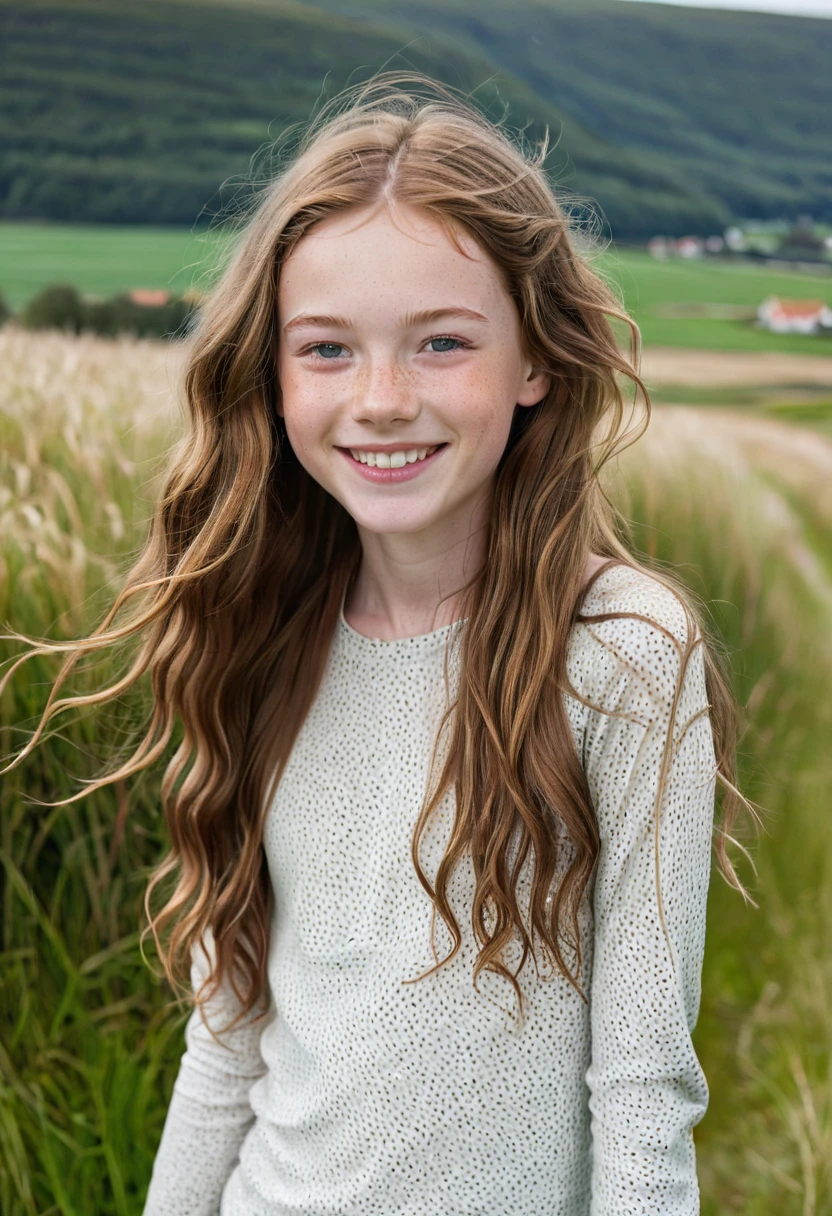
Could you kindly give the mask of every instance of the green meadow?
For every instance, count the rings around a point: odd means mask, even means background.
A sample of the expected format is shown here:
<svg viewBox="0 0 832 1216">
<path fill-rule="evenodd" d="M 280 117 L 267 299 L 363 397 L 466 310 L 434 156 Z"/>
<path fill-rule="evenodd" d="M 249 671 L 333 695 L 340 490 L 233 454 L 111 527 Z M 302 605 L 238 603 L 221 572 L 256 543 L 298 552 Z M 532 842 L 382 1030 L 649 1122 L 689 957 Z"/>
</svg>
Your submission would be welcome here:
<svg viewBox="0 0 832 1216">
<path fill-rule="evenodd" d="M 17 309 L 45 285 L 58 282 L 70 283 L 80 291 L 92 295 L 108 295 L 138 287 L 182 292 L 199 287 L 207 266 L 222 243 L 222 236 L 207 229 L 202 233 L 182 228 L 50 224 L 29 221 L 0 223 L 0 290 L 12 308 Z"/>
<path fill-rule="evenodd" d="M 630 524 L 634 550 L 645 559 L 674 565 L 706 604 L 706 618 L 727 647 L 745 720 L 739 749 L 740 789 L 765 809 L 765 830 L 757 841 L 742 821 L 736 837 L 751 853 L 757 873 L 738 848 L 728 849 L 758 908 L 750 907 L 713 869 L 701 1006 L 693 1039 L 710 1085 L 710 1107 L 695 1131 L 703 1216 L 821 1216 L 832 1211 L 832 962 L 827 939 L 832 916 L 832 834 L 829 830 L 829 791 L 832 780 L 832 435 L 762 411 L 720 407 L 658 404 L 646 434 L 609 472 L 606 486 Z M 167 849 L 157 790 L 163 763 L 129 787 L 108 788 L 62 808 L 47 804 L 77 792 L 147 719 L 147 689 L 93 712 L 60 714 L 42 745 L 2 780 L 0 1010 L 4 1033 L 0 1054 L 0 1208 L 5 1216 L 139 1216 L 184 1043 L 185 1011 L 173 1007 L 150 939 L 139 953 L 143 893 L 150 872 Z M 161 343 L 28 333 L 7 325 L 0 332 L 0 621 L 6 626 L 55 640 L 80 636 L 100 618 L 144 538 L 167 451 L 181 425 L 173 391 L 183 351 Z M 17 671 L 0 698 L 0 756 L 7 759 L 23 745 L 45 703 L 58 660 L 39 657 Z M 114 672 L 114 654 L 73 675 L 68 692 L 85 692 Z M 3 673 L 20 646 L 0 640 Z"/>
<path fill-rule="evenodd" d="M 821 299 L 832 306 L 832 271 L 823 274 L 786 272 L 751 263 L 723 262 L 713 259 L 669 259 L 663 262 L 638 249 L 610 250 L 597 258 L 603 273 L 620 287 L 628 310 L 639 325 L 645 345 L 655 345 L 750 351 L 776 351 L 806 354 L 832 354 L 832 336 L 776 335 L 755 326 L 752 318 L 760 301 L 770 295 L 802 299 Z"/>
<path fill-rule="evenodd" d="M 769 350 L 805 354 L 832 354 L 832 336 L 773 335 L 754 326 L 752 316 L 761 300 L 771 294 L 797 298 L 821 298 L 832 305 L 832 274 L 788 273 L 748 263 L 674 259 L 662 262 L 635 248 L 617 247 L 593 255 L 593 262 L 621 293 L 626 306 L 639 324 L 644 344 L 749 351 Z M 107 295 L 135 287 L 166 289 L 175 292 L 206 289 L 214 278 L 217 255 L 229 239 L 220 230 L 51 224 L 30 222 L 4 222 L 0 224 L 0 291 L 15 310 L 48 283 L 67 282 L 88 294 Z"/>
</svg>

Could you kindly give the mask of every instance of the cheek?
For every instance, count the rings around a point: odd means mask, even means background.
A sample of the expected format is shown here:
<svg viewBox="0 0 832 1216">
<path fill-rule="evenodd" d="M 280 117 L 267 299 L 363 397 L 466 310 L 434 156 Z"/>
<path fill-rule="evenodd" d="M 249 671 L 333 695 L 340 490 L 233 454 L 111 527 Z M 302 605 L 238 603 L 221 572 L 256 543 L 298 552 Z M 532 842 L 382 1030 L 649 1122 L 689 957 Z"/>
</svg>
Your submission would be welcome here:
<svg viewBox="0 0 832 1216">
<path fill-rule="evenodd" d="M 459 419 L 469 441 L 474 444 L 484 457 L 492 458 L 501 454 L 508 436 L 516 404 L 513 399 L 511 386 L 507 384 L 503 367 L 498 364 L 493 367 L 480 367 L 467 378 L 456 397 L 459 408 Z"/>
<path fill-rule="evenodd" d="M 294 399 L 284 404 L 284 421 L 288 437 L 296 454 L 311 471 L 321 459 L 322 442 L 328 430 L 327 420 L 321 416 L 313 401 L 305 402 Z"/>
<path fill-rule="evenodd" d="M 277 368 L 282 397 L 287 414 L 291 411 L 297 412 L 299 404 L 311 396 L 309 376 L 301 365 L 300 361 L 288 354 L 278 357 Z"/>
<path fill-rule="evenodd" d="M 311 437 L 318 433 L 324 422 L 326 411 L 326 395 L 320 391 L 320 387 L 312 384 L 302 371 L 290 367 L 280 373 L 281 401 L 281 409 L 288 433 L 298 440 L 307 437 Z"/>
<path fill-rule="evenodd" d="M 511 423 L 511 417 L 505 417 L 501 414 L 497 416 L 490 416 L 475 441 L 474 456 L 475 465 L 478 475 L 488 475 L 494 471 L 504 453 L 508 439 Z"/>
</svg>

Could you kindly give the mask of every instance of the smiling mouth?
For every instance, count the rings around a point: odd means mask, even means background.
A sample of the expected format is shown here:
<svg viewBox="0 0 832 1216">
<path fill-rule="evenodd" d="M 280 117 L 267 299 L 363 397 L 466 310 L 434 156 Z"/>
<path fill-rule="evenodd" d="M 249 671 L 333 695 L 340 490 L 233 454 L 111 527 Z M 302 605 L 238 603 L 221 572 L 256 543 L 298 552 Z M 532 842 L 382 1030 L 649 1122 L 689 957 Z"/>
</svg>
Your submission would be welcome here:
<svg viewBox="0 0 832 1216">
<path fill-rule="evenodd" d="M 445 447 L 447 443 L 422 447 L 405 448 L 384 452 L 367 451 L 359 448 L 339 448 L 343 452 L 350 455 L 352 459 L 368 468 L 393 469 L 403 468 L 407 465 L 419 464 L 428 459 L 439 450 Z"/>
</svg>

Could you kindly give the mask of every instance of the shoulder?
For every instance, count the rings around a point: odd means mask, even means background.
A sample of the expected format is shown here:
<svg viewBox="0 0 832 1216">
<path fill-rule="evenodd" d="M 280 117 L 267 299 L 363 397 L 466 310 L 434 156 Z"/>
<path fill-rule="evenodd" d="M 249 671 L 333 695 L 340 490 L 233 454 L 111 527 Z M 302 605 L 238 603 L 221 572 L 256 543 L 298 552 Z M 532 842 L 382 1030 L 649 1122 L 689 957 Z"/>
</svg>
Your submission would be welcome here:
<svg viewBox="0 0 832 1216">
<path fill-rule="evenodd" d="M 605 632 L 622 637 L 631 631 L 626 623 L 628 619 L 636 621 L 641 617 L 647 629 L 668 634 L 679 646 L 686 647 L 690 637 L 698 636 L 698 625 L 695 616 L 683 598 L 657 576 L 646 570 L 621 564 L 608 565 L 590 585 L 579 608 L 579 625 L 584 624 L 597 632 L 602 625 L 609 626 L 613 621 L 585 621 L 581 618 L 608 617 L 621 622 L 616 629 L 607 628 Z"/>
<path fill-rule="evenodd" d="M 613 701 L 621 708 L 626 693 L 634 711 L 652 719 L 651 707 L 667 705 L 673 699 L 683 671 L 693 662 L 694 668 L 702 664 L 701 631 L 693 609 L 676 591 L 648 571 L 618 563 L 603 570 L 587 589 L 567 643 L 567 673 L 576 691 L 596 703 Z"/>
</svg>

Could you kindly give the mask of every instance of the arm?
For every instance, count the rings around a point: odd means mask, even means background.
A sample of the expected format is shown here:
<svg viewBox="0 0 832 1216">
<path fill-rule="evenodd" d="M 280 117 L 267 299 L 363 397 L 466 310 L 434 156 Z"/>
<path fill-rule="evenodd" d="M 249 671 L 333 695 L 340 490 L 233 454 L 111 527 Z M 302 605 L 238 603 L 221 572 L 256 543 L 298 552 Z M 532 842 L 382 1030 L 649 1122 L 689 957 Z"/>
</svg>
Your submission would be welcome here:
<svg viewBox="0 0 832 1216">
<path fill-rule="evenodd" d="M 596 667 L 600 674 L 590 698 L 598 704 L 628 713 L 624 719 L 590 711 L 583 759 L 602 839 L 593 895 L 594 931 L 591 1008 L 592 1058 L 587 1074 L 593 1145 L 591 1216 L 696 1216 L 700 1209 L 692 1129 L 705 1114 L 710 1091 L 690 1038 L 699 1010 L 711 852 L 716 766 L 707 702 L 702 641 L 696 644 L 682 673 L 682 656 L 670 637 L 642 620 L 615 619 L 591 627 L 607 649 Z M 656 807 L 663 753 L 672 722 L 672 744 L 660 807 Z M 673 636 L 683 643 L 685 631 L 671 615 Z M 656 852 L 656 818 L 658 822 L 658 868 Z"/>
<path fill-rule="evenodd" d="M 222 1190 L 235 1164 L 241 1143 L 254 1118 L 248 1096 L 252 1083 L 266 1071 L 259 1049 L 260 1036 L 267 1020 L 249 1024 L 263 1006 L 258 1006 L 226 1036 L 219 1033 L 240 1008 L 231 988 L 225 984 L 213 997 L 205 1014 L 224 1046 L 220 1046 L 209 1034 L 195 1006 L 185 1027 L 186 1050 L 183 1055 L 154 1164 L 143 1216 L 215 1216 L 219 1212 Z M 191 981 L 194 993 L 209 973 L 207 963 L 200 948 L 192 954 Z M 206 936 L 206 946 L 213 961 L 213 939 L 209 932 Z"/>
</svg>

